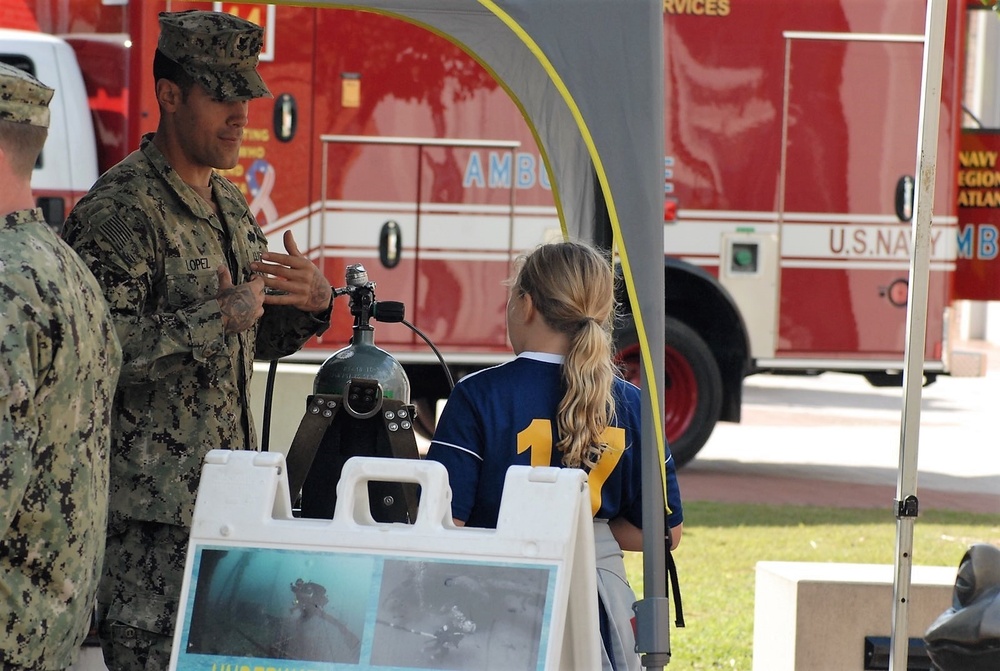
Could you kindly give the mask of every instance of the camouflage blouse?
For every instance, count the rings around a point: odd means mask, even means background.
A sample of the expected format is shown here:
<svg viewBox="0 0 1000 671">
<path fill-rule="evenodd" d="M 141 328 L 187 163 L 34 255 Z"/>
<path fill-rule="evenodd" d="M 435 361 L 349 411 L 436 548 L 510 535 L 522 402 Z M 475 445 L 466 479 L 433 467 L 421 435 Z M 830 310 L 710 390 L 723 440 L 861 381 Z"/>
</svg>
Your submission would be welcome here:
<svg viewBox="0 0 1000 671">
<path fill-rule="evenodd" d="M 217 296 L 219 287 L 216 267 L 226 263 L 236 284 L 251 278 L 250 264 L 266 250 L 266 240 L 238 187 L 214 172 L 210 184 L 219 214 L 177 175 L 147 134 L 139 149 L 103 175 L 71 213 L 63 235 L 89 266 L 104 289 L 123 348 L 124 362 L 113 416 L 110 513 L 112 530 L 119 521 L 138 520 L 189 526 L 204 457 L 210 449 L 258 449 L 248 397 L 254 358 L 271 359 L 292 353 L 329 324 L 329 313 L 313 315 L 288 306 L 268 306 L 255 327 L 236 334 L 225 334 Z"/>
<path fill-rule="evenodd" d="M 59 670 L 71 665 L 89 628 L 99 573 L 105 550 L 111 405 L 121 362 L 121 349 L 99 284 L 74 252 L 53 233 L 38 209 L 17 211 L 0 220 L 0 454 L 0 666 Z"/>
</svg>

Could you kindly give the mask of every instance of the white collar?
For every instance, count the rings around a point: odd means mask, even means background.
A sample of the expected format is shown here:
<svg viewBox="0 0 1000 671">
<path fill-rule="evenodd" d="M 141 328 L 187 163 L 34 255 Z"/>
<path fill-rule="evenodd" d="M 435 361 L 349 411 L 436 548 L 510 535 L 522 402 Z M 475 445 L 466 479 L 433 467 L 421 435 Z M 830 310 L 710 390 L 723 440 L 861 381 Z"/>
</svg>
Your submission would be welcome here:
<svg viewBox="0 0 1000 671">
<path fill-rule="evenodd" d="M 565 357 L 559 354 L 544 352 L 527 351 L 518 354 L 518 358 L 525 358 L 547 363 L 558 364 L 562 364 Z"/>
</svg>

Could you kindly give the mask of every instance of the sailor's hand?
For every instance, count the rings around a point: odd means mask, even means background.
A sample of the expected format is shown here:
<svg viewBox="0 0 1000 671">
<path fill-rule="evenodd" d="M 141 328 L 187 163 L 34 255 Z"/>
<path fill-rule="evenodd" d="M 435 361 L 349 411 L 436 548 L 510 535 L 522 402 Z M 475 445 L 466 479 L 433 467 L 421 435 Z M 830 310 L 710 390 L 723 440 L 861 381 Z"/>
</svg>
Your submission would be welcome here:
<svg viewBox="0 0 1000 671">
<path fill-rule="evenodd" d="M 264 294 L 265 283 L 262 277 L 256 276 L 248 282 L 234 286 L 230 272 L 226 266 L 222 265 L 217 268 L 219 283 L 219 291 L 216 298 L 220 306 L 224 329 L 228 333 L 238 333 L 251 328 L 263 314 Z"/>
<path fill-rule="evenodd" d="M 291 231 L 286 231 L 283 240 L 287 254 L 265 252 L 262 256 L 262 260 L 251 264 L 252 270 L 263 277 L 266 287 L 276 293 L 268 292 L 264 297 L 264 304 L 283 305 L 290 305 L 306 312 L 321 312 L 328 309 L 332 301 L 331 286 L 317 266 L 299 251 Z"/>
</svg>

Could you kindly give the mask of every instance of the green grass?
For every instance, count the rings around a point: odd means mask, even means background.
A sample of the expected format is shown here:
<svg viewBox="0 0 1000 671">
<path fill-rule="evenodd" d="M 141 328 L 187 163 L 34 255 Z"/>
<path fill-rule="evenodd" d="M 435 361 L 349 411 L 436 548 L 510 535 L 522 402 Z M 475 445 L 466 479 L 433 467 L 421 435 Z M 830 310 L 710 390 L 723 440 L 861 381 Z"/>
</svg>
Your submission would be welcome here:
<svg viewBox="0 0 1000 671">
<path fill-rule="evenodd" d="M 801 506 L 779 506 L 686 502 L 683 541 L 674 555 L 680 579 L 686 627 L 681 629 L 671 626 L 671 671 L 695 671 L 715 669 L 751 671 L 752 657 L 755 568 L 757 561 L 788 561 L 893 564 L 897 532 L 895 519 L 887 509 L 839 509 Z M 921 512 L 914 525 L 913 565 L 957 566 L 969 545 L 980 542 L 1000 545 L 1000 516 L 929 510 Z M 642 554 L 626 553 L 626 567 L 637 596 L 643 596 Z"/>
</svg>

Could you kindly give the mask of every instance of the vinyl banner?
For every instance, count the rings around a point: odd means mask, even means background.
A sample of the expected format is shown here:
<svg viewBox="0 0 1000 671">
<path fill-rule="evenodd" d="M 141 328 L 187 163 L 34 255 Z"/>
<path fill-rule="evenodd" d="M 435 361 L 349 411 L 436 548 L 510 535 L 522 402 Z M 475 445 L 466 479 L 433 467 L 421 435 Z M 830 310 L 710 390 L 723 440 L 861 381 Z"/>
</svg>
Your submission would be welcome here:
<svg viewBox="0 0 1000 671">
<path fill-rule="evenodd" d="M 1000 261 L 997 256 L 1000 251 L 1000 166 L 997 161 L 1000 154 L 1000 129 L 962 129 L 957 181 L 958 207 L 958 221 L 956 267 L 953 297 L 957 299 L 984 300 L 1000 300 Z"/>
</svg>

